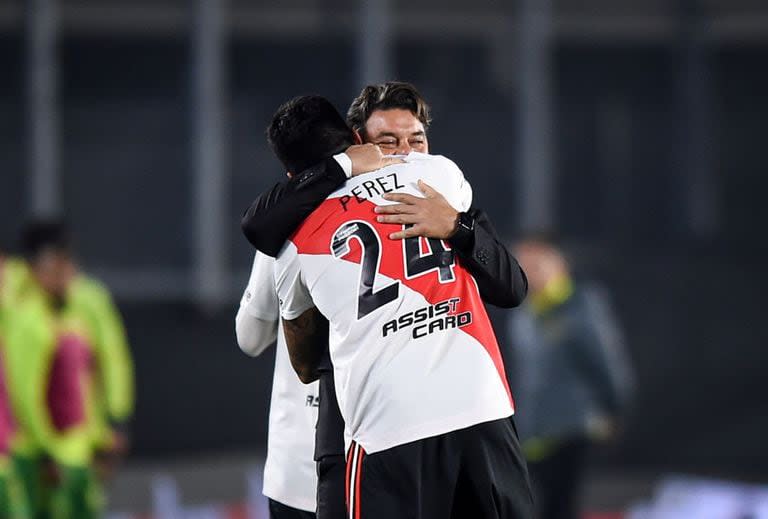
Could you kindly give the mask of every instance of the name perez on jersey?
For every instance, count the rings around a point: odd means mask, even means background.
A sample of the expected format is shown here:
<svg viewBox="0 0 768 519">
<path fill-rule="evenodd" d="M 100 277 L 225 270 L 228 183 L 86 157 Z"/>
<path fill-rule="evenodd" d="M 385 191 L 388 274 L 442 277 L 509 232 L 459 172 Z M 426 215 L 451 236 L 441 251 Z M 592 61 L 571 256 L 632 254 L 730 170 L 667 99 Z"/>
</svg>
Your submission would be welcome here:
<svg viewBox="0 0 768 519">
<path fill-rule="evenodd" d="M 385 323 L 382 328 L 382 337 L 386 337 L 390 333 L 394 333 L 406 328 L 413 326 L 412 337 L 416 339 L 422 338 L 437 331 L 463 327 L 472 323 L 472 311 L 456 314 L 457 306 L 461 298 L 452 298 L 417 310 L 403 314 L 397 318 Z"/>
<path fill-rule="evenodd" d="M 344 210 L 347 211 L 349 202 L 355 200 L 358 204 L 376 196 L 381 196 L 386 193 L 390 193 L 398 189 L 407 187 L 400 183 L 396 173 L 392 173 L 378 177 L 371 180 L 366 180 L 359 185 L 354 187 L 350 190 L 351 195 L 344 195 L 338 198 L 339 202 Z"/>
</svg>

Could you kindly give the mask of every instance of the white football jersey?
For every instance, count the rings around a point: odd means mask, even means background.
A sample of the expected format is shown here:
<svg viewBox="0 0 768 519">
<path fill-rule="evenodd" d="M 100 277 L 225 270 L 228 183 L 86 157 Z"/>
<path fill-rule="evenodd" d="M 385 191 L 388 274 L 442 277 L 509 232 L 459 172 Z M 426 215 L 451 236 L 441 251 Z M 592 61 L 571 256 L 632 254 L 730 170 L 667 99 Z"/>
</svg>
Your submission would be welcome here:
<svg viewBox="0 0 768 519">
<path fill-rule="evenodd" d="M 316 495 L 317 481 L 314 454 L 315 427 L 318 415 L 317 410 L 319 402 L 317 382 L 307 385 L 302 383 L 293 369 L 289 357 L 281 324 L 277 330 L 277 346 L 269 418 L 267 459 L 265 464 L 263 493 L 268 497 L 285 505 L 302 510 L 314 512 L 316 508 Z M 274 325 L 279 319 L 278 301 L 275 288 L 274 259 L 257 251 L 248 285 L 241 301 L 237 319 L 254 319 Z"/>
<path fill-rule="evenodd" d="M 347 446 L 352 439 L 370 453 L 512 415 L 513 405 L 497 341 L 474 279 L 444 241 L 419 238 L 392 240 L 388 235 L 403 228 L 399 225 L 377 223 L 373 207 L 390 203 L 381 198 L 384 193 L 395 192 L 421 196 L 416 182 L 421 179 L 441 193 L 454 208 L 464 212 L 471 205 L 472 191 L 458 167 L 445 157 L 411 153 L 404 163 L 352 178 L 334 193 L 303 222 L 279 255 L 274 269 L 282 316 L 290 321 L 315 305 L 330 322 L 330 344 L 338 401 L 345 421 Z"/>
</svg>

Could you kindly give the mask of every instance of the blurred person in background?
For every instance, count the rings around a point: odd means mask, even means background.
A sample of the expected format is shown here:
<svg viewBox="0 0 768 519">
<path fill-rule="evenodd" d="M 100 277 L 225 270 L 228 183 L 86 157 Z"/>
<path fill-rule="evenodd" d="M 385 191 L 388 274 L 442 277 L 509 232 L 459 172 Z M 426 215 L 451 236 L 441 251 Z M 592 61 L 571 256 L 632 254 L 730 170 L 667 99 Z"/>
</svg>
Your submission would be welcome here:
<svg viewBox="0 0 768 519">
<path fill-rule="evenodd" d="M 604 293 L 594 284 L 574 282 L 566 258 L 552 240 L 542 235 L 523 239 L 513 248 L 528 277 L 530 293 L 525 309 L 509 315 L 509 329 L 515 368 L 513 378 L 518 406 L 518 424 L 530 470 L 540 519 L 574 519 L 579 517 L 579 491 L 590 444 L 613 438 L 629 401 L 632 387 L 631 371 L 618 323 Z"/>
<path fill-rule="evenodd" d="M 28 267 L 25 261 L 21 258 L 12 255 L 0 247 L 0 326 L 2 326 L 5 313 L 4 312 L 12 310 L 14 303 L 29 281 L 30 275 Z"/>
<path fill-rule="evenodd" d="M 36 517 L 87 518 L 99 516 L 105 504 L 100 482 L 125 449 L 126 440 L 119 428 L 131 415 L 133 404 L 133 381 L 132 364 L 121 319 L 107 291 L 102 285 L 79 272 L 74 260 L 67 230 L 60 221 L 34 221 L 25 227 L 22 238 L 23 250 L 30 269 L 30 281 L 19 296 L 8 331 L 6 349 L 7 358 L 6 373 L 14 411 L 19 424 L 14 443 L 14 461 L 23 479 L 31 508 Z"/>
<path fill-rule="evenodd" d="M 349 178 L 396 162 L 387 160 L 385 154 L 408 155 L 411 151 L 429 153 L 427 132 L 431 119 L 429 106 L 413 85 L 401 82 L 388 82 L 365 87 L 348 109 L 347 122 L 361 140 L 370 144 L 354 146 L 293 176 L 260 196 L 246 213 L 242 221 L 244 234 L 256 248 L 274 257 L 291 234 L 312 211 Z M 477 281 L 484 302 L 503 307 L 515 307 L 526 290 L 524 275 L 521 285 L 517 284 L 519 265 L 499 239 L 487 215 L 474 207 L 461 215 L 437 192 L 424 184 L 420 187 L 426 198 L 399 195 L 401 203 L 386 207 L 391 214 L 381 216 L 382 221 L 398 222 L 414 226 L 407 230 L 409 236 L 437 237 L 446 232 L 454 235 L 447 239 Z M 318 369 L 320 377 L 320 404 L 315 457 L 318 463 L 319 484 L 317 513 L 320 519 L 341 517 L 345 514 L 343 481 L 345 463 L 343 437 L 344 424 L 338 406 L 330 358 L 326 351 Z M 396 233 L 397 238 L 402 239 L 406 233 Z"/>
<path fill-rule="evenodd" d="M 16 433 L 16 421 L 13 415 L 4 368 L 6 361 L 5 343 L 12 312 L 16 308 L 18 295 L 28 279 L 29 272 L 23 260 L 11 256 L 0 248 L 0 518 L 29 518 L 29 510 L 25 490 L 12 459 L 12 442 Z"/>
</svg>

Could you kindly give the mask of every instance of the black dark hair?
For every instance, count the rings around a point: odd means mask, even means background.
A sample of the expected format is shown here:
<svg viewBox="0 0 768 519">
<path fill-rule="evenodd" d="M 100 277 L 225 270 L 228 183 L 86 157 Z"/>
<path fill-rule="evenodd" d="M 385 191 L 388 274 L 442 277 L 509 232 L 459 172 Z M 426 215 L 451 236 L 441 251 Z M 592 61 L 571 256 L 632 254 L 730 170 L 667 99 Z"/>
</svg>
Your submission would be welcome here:
<svg viewBox="0 0 768 519">
<path fill-rule="evenodd" d="M 267 130 L 268 141 L 276 155 L 289 172 L 297 173 L 328 157 L 344 151 L 355 142 L 353 133 L 337 110 L 327 99 L 320 96 L 311 95 L 297 97 L 281 105 L 276 112 Z"/>
<path fill-rule="evenodd" d="M 69 232 L 65 223 L 61 220 L 45 219 L 29 221 L 22 230 L 20 244 L 23 256 L 28 260 L 34 260 L 43 252 L 47 250 L 54 250 L 58 252 L 71 253 L 71 242 Z"/>
<path fill-rule="evenodd" d="M 347 122 L 352 129 L 364 134 L 366 123 L 374 111 L 379 110 L 401 109 L 408 110 L 424 124 L 424 130 L 428 129 L 431 122 L 430 107 L 415 87 L 410 83 L 394 81 L 366 86 L 351 104 L 347 114 Z"/>
</svg>

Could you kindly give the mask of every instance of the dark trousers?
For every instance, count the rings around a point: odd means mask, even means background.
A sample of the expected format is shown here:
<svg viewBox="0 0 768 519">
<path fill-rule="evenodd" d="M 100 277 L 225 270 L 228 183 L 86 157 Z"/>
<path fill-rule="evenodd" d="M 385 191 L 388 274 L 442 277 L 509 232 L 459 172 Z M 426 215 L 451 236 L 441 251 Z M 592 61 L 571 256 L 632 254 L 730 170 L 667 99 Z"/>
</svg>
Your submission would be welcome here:
<svg viewBox="0 0 768 519">
<path fill-rule="evenodd" d="M 284 505 L 269 498 L 269 510 L 271 519 L 316 519 L 315 513 L 300 510 Z"/>
<path fill-rule="evenodd" d="M 318 487 L 317 490 L 317 519 L 345 519 L 347 515 L 345 500 L 345 480 L 346 460 L 344 455 L 332 455 L 323 457 L 317 461 Z"/>
<path fill-rule="evenodd" d="M 508 418 L 479 424 L 468 428 L 413 442 L 369 455 L 365 454 L 361 447 L 353 443 L 347 458 L 348 465 L 346 487 L 349 506 L 355 519 L 532 519 L 533 507 L 527 471 L 512 420 Z"/>
<path fill-rule="evenodd" d="M 534 463 L 528 463 L 533 486 L 538 519 L 576 519 L 580 517 L 580 510 L 579 495 L 584 473 L 586 457 L 589 444 L 585 438 L 575 438 L 564 441 L 549 457 Z"/>
</svg>

